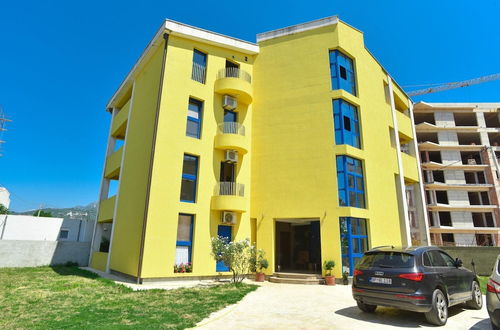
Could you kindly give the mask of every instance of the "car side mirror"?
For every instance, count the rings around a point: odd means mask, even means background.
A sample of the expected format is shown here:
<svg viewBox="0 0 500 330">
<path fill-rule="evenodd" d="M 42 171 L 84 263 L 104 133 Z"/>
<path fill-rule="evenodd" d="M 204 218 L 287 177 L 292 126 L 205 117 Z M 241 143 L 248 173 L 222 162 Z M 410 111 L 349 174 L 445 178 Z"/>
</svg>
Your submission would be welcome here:
<svg viewBox="0 0 500 330">
<path fill-rule="evenodd" d="M 457 268 L 462 267 L 463 263 L 461 259 L 457 258 L 455 260 L 455 265 Z"/>
</svg>

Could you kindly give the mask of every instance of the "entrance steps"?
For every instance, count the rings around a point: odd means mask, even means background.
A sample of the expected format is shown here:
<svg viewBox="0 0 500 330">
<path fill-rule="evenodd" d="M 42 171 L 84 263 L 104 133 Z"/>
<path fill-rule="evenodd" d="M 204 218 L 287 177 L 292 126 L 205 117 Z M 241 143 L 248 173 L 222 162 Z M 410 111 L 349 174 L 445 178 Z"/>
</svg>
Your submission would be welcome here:
<svg viewBox="0 0 500 330">
<path fill-rule="evenodd" d="M 320 275 L 316 274 L 292 273 L 287 273 L 279 272 L 274 274 L 269 278 L 269 282 L 277 283 L 296 284 L 316 285 L 324 283 L 324 279 Z"/>
</svg>

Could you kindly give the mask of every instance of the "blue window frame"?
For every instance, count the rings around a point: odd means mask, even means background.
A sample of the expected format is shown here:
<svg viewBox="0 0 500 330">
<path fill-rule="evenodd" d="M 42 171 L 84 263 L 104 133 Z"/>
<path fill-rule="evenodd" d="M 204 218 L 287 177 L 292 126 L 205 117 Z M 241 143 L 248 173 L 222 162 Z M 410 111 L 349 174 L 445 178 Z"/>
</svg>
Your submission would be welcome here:
<svg viewBox="0 0 500 330">
<path fill-rule="evenodd" d="M 201 134 L 201 126 L 202 116 L 203 102 L 189 97 L 188 111 L 187 120 L 186 132 L 186 136 L 200 139 Z"/>
<path fill-rule="evenodd" d="M 337 145 L 346 144 L 357 148 L 361 148 L 360 136 L 359 121 L 358 110 L 355 106 L 344 100 L 340 99 L 333 100 L 334 125 L 335 131 L 335 142 Z"/>
<path fill-rule="evenodd" d="M 355 267 L 362 257 L 364 252 L 368 250 L 368 231 L 366 219 L 347 217 L 342 217 L 339 219 L 341 243 L 342 265 L 342 272 L 347 271 L 352 275 Z"/>
<path fill-rule="evenodd" d="M 354 68 L 353 60 L 340 52 L 339 50 L 330 50 L 329 55 L 330 64 L 331 78 L 332 89 L 342 89 L 356 96 L 356 86 Z"/>
<path fill-rule="evenodd" d="M 180 213 L 178 219 L 178 221 L 176 247 L 175 264 L 177 265 L 184 264 L 193 262 L 192 261 L 193 231 L 194 223 L 194 215 L 190 214 L 186 214 Z"/>
<path fill-rule="evenodd" d="M 206 75 L 207 59 L 207 54 L 204 53 L 198 50 L 194 49 L 193 54 L 192 79 L 199 82 L 204 84 L 205 82 Z"/>
<path fill-rule="evenodd" d="M 197 174 L 198 170 L 198 157 L 190 155 L 184 154 L 182 177 L 181 189 L 180 200 L 183 202 L 189 202 L 194 203 L 196 199 Z"/>
<path fill-rule="evenodd" d="M 338 183 L 339 205 L 342 206 L 348 206 L 352 207 L 365 208 L 365 198 L 364 179 L 362 166 L 362 162 L 357 159 L 342 155 L 343 156 L 337 156 L 336 160 L 337 166 L 337 179 Z"/>
</svg>

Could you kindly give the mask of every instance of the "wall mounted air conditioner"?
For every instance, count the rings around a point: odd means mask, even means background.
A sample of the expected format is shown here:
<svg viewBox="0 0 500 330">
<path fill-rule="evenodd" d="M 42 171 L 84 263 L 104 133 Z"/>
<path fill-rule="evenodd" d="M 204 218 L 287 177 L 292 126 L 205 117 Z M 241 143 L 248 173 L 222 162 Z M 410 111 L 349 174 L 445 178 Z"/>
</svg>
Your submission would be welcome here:
<svg viewBox="0 0 500 330">
<path fill-rule="evenodd" d="M 229 95 L 224 95 L 222 105 L 225 110 L 232 110 L 236 109 L 237 105 L 237 99 Z"/>
<path fill-rule="evenodd" d="M 238 152 L 235 150 L 225 150 L 225 159 L 224 157 L 225 162 L 227 162 L 236 163 L 238 160 Z"/>
<path fill-rule="evenodd" d="M 235 212 L 231 212 L 223 211 L 222 213 L 221 211 L 222 217 L 221 222 L 225 224 L 236 224 L 237 221 L 236 214 Z"/>
</svg>

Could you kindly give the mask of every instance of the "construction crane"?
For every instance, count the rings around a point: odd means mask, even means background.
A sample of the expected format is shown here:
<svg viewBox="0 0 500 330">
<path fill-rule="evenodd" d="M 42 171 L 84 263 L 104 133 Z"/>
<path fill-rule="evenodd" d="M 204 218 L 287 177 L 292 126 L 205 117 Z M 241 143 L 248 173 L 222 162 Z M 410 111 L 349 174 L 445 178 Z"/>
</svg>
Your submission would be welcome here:
<svg viewBox="0 0 500 330">
<path fill-rule="evenodd" d="M 486 82 L 500 79 L 500 73 L 496 73 L 498 74 L 494 74 L 473 79 L 462 81 L 449 83 L 433 87 L 430 87 L 422 89 L 407 92 L 407 95 L 414 96 L 432 93 L 469 86 Z"/>
<path fill-rule="evenodd" d="M 12 121 L 5 117 L 2 107 L 0 105 L 0 145 L 6 141 L 3 141 L 2 139 L 2 135 L 3 131 L 6 131 L 6 123 Z M 0 152 L 0 158 L 2 155 Z M 1 151 L 1 147 L 0 150 Z"/>
</svg>

